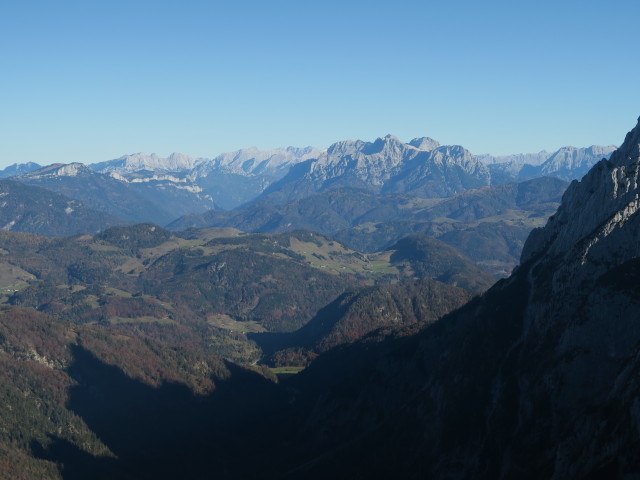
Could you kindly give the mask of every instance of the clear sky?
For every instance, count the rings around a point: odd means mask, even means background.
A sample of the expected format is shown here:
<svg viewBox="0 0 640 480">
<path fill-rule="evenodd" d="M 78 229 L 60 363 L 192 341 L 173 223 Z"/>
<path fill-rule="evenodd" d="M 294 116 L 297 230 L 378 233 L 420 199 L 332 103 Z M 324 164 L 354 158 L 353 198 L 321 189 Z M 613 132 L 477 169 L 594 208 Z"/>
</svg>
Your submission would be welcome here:
<svg viewBox="0 0 640 480">
<path fill-rule="evenodd" d="M 0 167 L 16 162 L 97 162 L 140 151 L 165 155 L 174 151 L 205 157 L 253 145 L 263 149 L 289 145 L 326 147 L 337 140 L 353 138 L 368 140 L 391 133 L 406 141 L 418 136 L 430 136 L 445 144 L 461 144 L 473 152 L 500 154 L 554 149 L 564 145 L 619 144 L 640 115 L 640 83 L 639 38 L 640 0 L 524 1 L 458 0 L 440 1 L 290 1 L 286 0 L 240 1 L 1 0 L 0 11 Z"/>
</svg>

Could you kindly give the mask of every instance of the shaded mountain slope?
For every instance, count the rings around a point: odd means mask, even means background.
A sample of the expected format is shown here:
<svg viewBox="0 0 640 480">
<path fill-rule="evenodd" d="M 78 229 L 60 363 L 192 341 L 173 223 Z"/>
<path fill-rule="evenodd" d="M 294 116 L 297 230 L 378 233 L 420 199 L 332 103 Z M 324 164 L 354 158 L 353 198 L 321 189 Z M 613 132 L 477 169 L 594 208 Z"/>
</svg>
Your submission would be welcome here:
<svg viewBox="0 0 640 480">
<path fill-rule="evenodd" d="M 81 202 L 45 189 L 21 184 L 12 180 L 0 180 L 0 226 L 5 230 L 32 233 L 49 236 L 66 236 L 81 233 L 95 233 L 111 226 L 124 223 L 123 221 L 111 215 L 88 208 Z"/>
</svg>

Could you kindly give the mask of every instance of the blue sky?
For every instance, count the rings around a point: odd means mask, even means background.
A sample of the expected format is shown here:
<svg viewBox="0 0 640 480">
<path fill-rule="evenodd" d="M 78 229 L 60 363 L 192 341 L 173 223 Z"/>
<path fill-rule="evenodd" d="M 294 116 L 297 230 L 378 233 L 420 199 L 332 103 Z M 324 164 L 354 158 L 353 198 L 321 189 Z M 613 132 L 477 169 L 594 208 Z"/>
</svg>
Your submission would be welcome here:
<svg viewBox="0 0 640 480">
<path fill-rule="evenodd" d="M 263 149 L 289 145 L 326 147 L 335 141 L 350 138 L 372 140 L 389 132 L 406 141 L 417 136 L 430 136 L 445 144 L 461 144 L 475 153 L 531 152 L 568 145 L 619 144 L 640 115 L 638 29 L 640 2 L 634 1 L 414 1 L 198 1 L 57 1 L 3 0 L 0 4 L 0 166 L 29 161 L 43 163 L 81 161 L 87 164 L 141 151 L 166 155 L 174 151 L 205 157 L 253 145 Z"/>
</svg>

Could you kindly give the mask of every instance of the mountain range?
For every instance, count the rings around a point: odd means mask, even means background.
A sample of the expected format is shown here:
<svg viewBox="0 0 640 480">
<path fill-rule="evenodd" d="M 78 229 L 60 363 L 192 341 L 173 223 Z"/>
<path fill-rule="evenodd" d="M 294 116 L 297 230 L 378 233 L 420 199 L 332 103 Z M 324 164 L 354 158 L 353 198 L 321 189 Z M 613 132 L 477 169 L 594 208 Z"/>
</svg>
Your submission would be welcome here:
<svg viewBox="0 0 640 480">
<path fill-rule="evenodd" d="M 139 153 L 87 166 L 99 175 L 90 181 L 105 190 L 113 189 L 125 195 L 142 197 L 137 202 L 151 202 L 155 206 L 145 205 L 149 213 L 143 217 L 134 211 L 118 211 L 104 204 L 114 201 L 99 198 L 99 191 L 81 192 L 77 187 L 69 186 L 80 173 L 78 165 L 67 167 L 62 164 L 54 164 L 37 173 L 41 166 L 34 163 L 13 165 L 0 172 L 0 177 L 14 177 L 18 180 L 47 187 L 128 221 L 153 221 L 163 225 L 185 214 L 200 213 L 213 208 L 232 209 L 249 202 L 266 199 L 280 203 L 341 187 L 362 188 L 376 193 L 417 195 L 428 198 L 445 197 L 470 189 L 546 176 L 554 176 L 568 181 L 581 177 L 591 165 L 603 158 L 608 158 L 615 147 L 594 146 L 587 148 L 564 147 L 553 153 L 521 154 L 499 157 L 472 154 L 461 146 L 443 146 L 429 137 L 416 138 L 405 144 L 391 135 L 371 141 L 351 140 L 338 142 L 325 149 L 290 147 L 263 151 L 253 147 L 219 155 L 210 159 L 174 153 L 167 158 Z M 81 176 L 88 179 L 89 172 L 83 169 Z"/>
<path fill-rule="evenodd" d="M 198 186 L 223 208 L 230 209 L 261 197 L 292 199 L 338 187 L 350 187 L 363 188 L 382 193 L 418 194 L 429 197 L 442 197 L 478 186 L 525 180 L 545 176 L 555 176 L 569 181 L 582 176 L 588 168 L 601 159 L 609 157 L 615 148 L 594 146 L 586 148 L 564 147 L 553 153 L 522 154 L 500 157 L 472 154 L 460 146 L 443 146 L 429 137 L 416 138 L 405 144 L 391 134 L 371 142 L 356 140 L 339 141 L 323 151 L 312 147 L 300 148 L 292 147 L 263 151 L 253 147 L 219 155 L 211 159 L 197 158 L 175 153 L 166 158 L 141 153 L 91 165 L 99 173 L 117 174 L 125 178 L 135 178 L 138 182 L 145 178 L 153 178 L 153 174 L 175 174 L 185 185 Z"/>
</svg>

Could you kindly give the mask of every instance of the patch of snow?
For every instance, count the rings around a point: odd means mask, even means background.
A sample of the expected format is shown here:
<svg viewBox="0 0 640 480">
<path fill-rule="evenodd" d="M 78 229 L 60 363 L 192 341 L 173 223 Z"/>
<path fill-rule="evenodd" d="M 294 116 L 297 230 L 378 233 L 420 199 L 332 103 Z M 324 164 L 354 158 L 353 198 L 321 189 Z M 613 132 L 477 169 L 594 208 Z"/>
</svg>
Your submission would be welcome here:
<svg viewBox="0 0 640 480">
<path fill-rule="evenodd" d="M 11 221 L 2 227 L 2 229 L 7 231 L 11 230 L 11 228 L 15 225 L 16 221 L 17 220 L 13 220 Z"/>
</svg>

